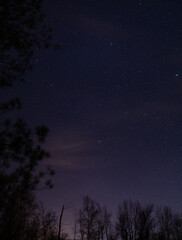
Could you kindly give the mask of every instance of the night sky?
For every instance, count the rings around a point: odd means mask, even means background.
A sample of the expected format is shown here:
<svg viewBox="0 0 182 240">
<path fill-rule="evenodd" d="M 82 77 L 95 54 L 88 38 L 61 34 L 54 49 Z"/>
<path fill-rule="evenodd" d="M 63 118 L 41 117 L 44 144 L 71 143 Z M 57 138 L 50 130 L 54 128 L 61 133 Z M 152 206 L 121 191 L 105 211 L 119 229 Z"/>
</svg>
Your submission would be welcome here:
<svg viewBox="0 0 182 240">
<path fill-rule="evenodd" d="M 106 204 L 109 209 L 115 210 L 120 202 L 125 199 L 138 200 L 142 203 L 152 202 L 157 205 L 168 205 L 177 211 L 182 210 L 182 79 L 182 2 L 175 0 L 107 0 L 46 0 L 44 7 L 47 17 L 46 23 L 52 27 L 54 40 L 60 42 L 62 46 L 61 51 L 46 50 L 48 51 L 37 50 L 34 60 L 34 71 L 27 74 L 25 84 L 20 84 L 15 94 L 21 97 L 24 107 L 20 114 L 33 126 L 43 123 L 49 126 L 50 133 L 45 146 L 51 153 L 51 158 L 43 164 L 50 164 L 56 171 L 53 190 L 38 193 L 38 197 L 42 200 L 51 208 L 60 211 L 63 203 L 67 206 L 71 206 L 69 212 L 80 206 L 83 195 L 88 195 L 102 204 Z M 67 217 L 65 212 L 65 222 L 71 223 L 71 218 Z"/>
</svg>

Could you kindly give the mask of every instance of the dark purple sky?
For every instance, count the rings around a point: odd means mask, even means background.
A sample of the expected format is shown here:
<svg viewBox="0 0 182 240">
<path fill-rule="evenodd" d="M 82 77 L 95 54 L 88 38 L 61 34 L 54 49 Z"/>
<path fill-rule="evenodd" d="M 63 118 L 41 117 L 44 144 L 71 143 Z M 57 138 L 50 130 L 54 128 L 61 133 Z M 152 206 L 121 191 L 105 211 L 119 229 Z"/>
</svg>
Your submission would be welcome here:
<svg viewBox="0 0 182 240">
<path fill-rule="evenodd" d="M 114 210 L 121 201 L 125 199 L 139 200 L 141 202 L 152 202 L 158 205 L 168 205 L 177 210 L 181 210 L 182 198 L 182 39 L 182 1 L 128 0 L 45 0 L 45 10 L 47 17 L 47 23 L 52 26 L 54 39 L 62 44 L 62 50 L 57 52 L 52 50 L 44 51 L 37 51 L 34 70 L 31 74 L 28 74 L 26 83 L 16 90 L 21 93 L 25 106 L 23 114 L 32 125 L 43 123 L 48 125 L 51 131 L 46 145 L 52 155 L 48 162 L 56 169 L 55 186 L 53 190 L 40 194 L 43 201 L 53 209 L 60 210 L 63 203 L 76 207 L 80 206 L 82 195 L 88 195 L 107 205 L 109 209 Z"/>
</svg>

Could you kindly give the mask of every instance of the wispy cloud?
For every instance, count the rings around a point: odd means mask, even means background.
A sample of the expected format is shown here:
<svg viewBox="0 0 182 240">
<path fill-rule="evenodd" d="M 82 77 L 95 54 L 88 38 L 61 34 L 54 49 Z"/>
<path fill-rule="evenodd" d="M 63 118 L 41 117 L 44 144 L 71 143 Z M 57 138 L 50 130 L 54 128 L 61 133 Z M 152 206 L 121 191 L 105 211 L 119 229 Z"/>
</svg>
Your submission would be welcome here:
<svg viewBox="0 0 182 240">
<path fill-rule="evenodd" d="M 55 134 L 55 133 L 49 138 L 49 142 L 47 143 L 47 147 L 51 153 L 51 165 L 64 168 L 65 169 L 83 169 L 99 167 L 102 165 L 99 159 L 98 146 L 98 142 L 90 136 L 87 135 L 89 134 L 83 134 L 83 133 L 76 130 L 70 130 L 66 131 L 65 129 L 64 133 L 62 132 Z M 49 162 L 50 164 L 50 159 Z"/>
</svg>

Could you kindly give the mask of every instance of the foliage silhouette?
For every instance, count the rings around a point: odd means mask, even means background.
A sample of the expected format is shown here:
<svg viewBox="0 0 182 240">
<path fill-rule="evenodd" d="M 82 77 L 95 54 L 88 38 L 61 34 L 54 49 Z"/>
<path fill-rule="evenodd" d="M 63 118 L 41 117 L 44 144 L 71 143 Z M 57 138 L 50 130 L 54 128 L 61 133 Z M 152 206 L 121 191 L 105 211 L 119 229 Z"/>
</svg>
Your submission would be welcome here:
<svg viewBox="0 0 182 240">
<path fill-rule="evenodd" d="M 52 188 L 52 183 L 50 179 L 45 177 L 54 175 L 54 171 L 48 167 L 45 171 L 38 170 L 39 164 L 43 159 L 48 158 L 50 154 L 42 147 L 48 132 L 48 128 L 44 125 L 36 127 L 35 130 L 31 129 L 23 119 L 9 119 L 6 114 L 13 110 L 21 108 L 21 103 L 19 97 L 8 101 L 0 103 L 0 193 L 0 239 L 7 240 L 11 239 L 18 240 L 25 239 L 25 232 L 29 219 L 34 212 L 36 206 L 35 197 L 35 189 Z M 15 82 L 23 81 L 27 71 L 32 69 L 36 51 L 41 48 L 48 48 L 51 44 L 51 29 L 44 24 L 45 15 L 42 9 L 43 0 L 0 0 L 0 89 L 14 86 Z M 42 183 L 41 179 L 45 179 Z"/>
<path fill-rule="evenodd" d="M 42 9 L 43 0 L 16 0 L 18 1 L 10 0 L 1 0 L 0 3 L 0 54 L 1 52 L 0 61 L 0 87 L 12 86 L 15 81 L 23 81 L 25 72 L 29 69 L 32 70 L 33 64 L 33 58 L 37 50 L 41 48 L 48 48 L 51 44 L 51 35 L 52 29 L 44 24 L 45 15 Z M 59 47 L 59 44 L 55 45 L 55 46 Z"/>
</svg>

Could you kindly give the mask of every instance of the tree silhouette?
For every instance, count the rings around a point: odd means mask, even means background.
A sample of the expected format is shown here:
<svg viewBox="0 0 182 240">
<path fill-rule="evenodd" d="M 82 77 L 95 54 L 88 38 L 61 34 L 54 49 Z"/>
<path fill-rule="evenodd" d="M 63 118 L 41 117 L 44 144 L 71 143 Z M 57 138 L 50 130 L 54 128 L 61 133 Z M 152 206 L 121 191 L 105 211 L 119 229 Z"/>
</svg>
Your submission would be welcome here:
<svg viewBox="0 0 182 240">
<path fill-rule="evenodd" d="M 97 239 L 99 235 L 98 224 L 98 219 L 100 208 L 99 204 L 87 196 L 86 196 L 84 197 L 83 198 L 83 205 L 79 212 L 78 220 L 80 239 L 83 240 L 90 240 Z"/>
<path fill-rule="evenodd" d="M 151 233 L 153 229 L 154 225 L 154 220 L 152 217 L 153 207 L 154 206 L 150 204 L 145 207 L 142 207 L 140 203 L 138 201 L 136 202 L 128 201 L 126 200 L 119 206 L 118 211 L 117 222 L 116 227 L 118 234 L 119 238 L 123 240 L 149 240 L 151 236 Z"/>
<path fill-rule="evenodd" d="M 47 128 L 42 126 L 37 128 L 37 130 L 33 135 L 32 131 L 23 120 L 18 120 L 16 123 L 12 124 L 9 122 L 4 123 L 6 127 L 2 133 L 1 131 L 0 147 L 1 145 L 0 154 L 0 158 L 1 162 L 0 169 L 0 204 L 1 220 L 3 228 L 1 231 L 4 240 L 6 234 L 13 234 L 15 240 L 15 230 L 20 232 L 23 231 L 23 228 L 19 222 L 20 221 L 25 222 L 26 218 L 30 211 L 33 205 L 34 201 L 34 192 L 37 188 L 52 187 L 52 184 L 50 180 L 46 180 L 44 185 L 39 187 L 40 181 L 47 174 L 52 176 L 55 172 L 48 167 L 46 171 L 37 171 L 37 167 L 40 161 L 49 156 L 48 152 L 44 150 L 40 144 L 40 141 L 43 141 L 47 131 Z M 16 239 L 21 239 L 19 235 Z M 38 138 L 37 143 L 36 142 L 36 137 Z"/>
<path fill-rule="evenodd" d="M 84 240 L 92 240 L 96 239 L 98 240 L 102 240 L 106 239 L 107 240 L 116 238 L 113 230 L 113 226 L 111 222 L 111 212 L 110 214 L 105 206 L 104 207 L 100 206 L 100 204 L 89 197 L 85 196 L 84 198 L 83 196 L 83 204 L 81 209 L 79 210 L 78 214 L 77 223 L 79 223 L 75 225 L 75 230 L 77 229 L 78 233 L 77 235 L 79 239 Z"/>
<path fill-rule="evenodd" d="M 47 27 L 44 23 L 45 14 L 42 9 L 43 0 L 16 0 L 18 1 L 10 0 L 1 0 L 0 3 L 0 69 L 0 87 L 8 86 L 12 86 L 15 81 L 23 81 L 25 72 L 29 69 L 32 69 L 33 63 L 33 57 L 36 51 L 42 47 L 46 48 L 50 46 L 51 42 L 51 28 Z"/>
<path fill-rule="evenodd" d="M 23 119 L 13 120 L 9 119 L 6 114 L 15 109 L 20 109 L 21 105 L 19 98 L 8 100 L 8 102 L 0 102 L 0 193 L 0 239 L 7 240 L 11 239 L 18 240 L 24 239 L 24 234 L 28 220 L 35 207 L 35 190 L 53 186 L 50 179 L 45 180 L 43 184 L 42 180 L 47 175 L 51 176 L 55 174 L 49 167 L 43 171 L 38 170 L 39 162 L 48 157 L 49 153 L 43 148 L 43 144 L 48 132 L 48 128 L 44 125 L 31 129 Z M 51 29 L 46 26 L 43 21 L 45 17 L 42 7 L 43 0 L 1 0 L 0 3 L 0 89 L 7 87 L 13 87 L 15 82 L 24 80 L 25 72 L 32 68 L 34 55 L 39 48 L 47 48 L 51 43 Z"/>
<path fill-rule="evenodd" d="M 42 202 L 40 205 L 39 205 L 34 213 L 35 213 L 29 221 L 29 222 L 26 227 L 23 240 L 57 240 L 57 217 L 55 213 L 51 210 L 45 208 Z"/>
<path fill-rule="evenodd" d="M 118 206 L 117 216 L 115 225 L 111 220 L 111 213 L 109 213 L 106 207 L 102 207 L 99 203 L 87 196 L 83 197 L 83 204 L 81 208 L 77 213 L 77 221 L 75 221 L 74 233 L 73 238 L 80 240 L 120 240 L 118 239 L 125 240 L 182 240 L 182 213 L 174 213 L 170 207 L 167 206 L 157 207 L 155 209 L 153 204 L 149 204 L 143 205 L 137 201 L 125 200 Z M 116 226 L 114 231 L 113 226 Z"/>
<path fill-rule="evenodd" d="M 98 218 L 98 227 L 99 235 L 99 239 L 102 240 L 106 239 L 107 240 L 112 239 L 113 236 L 114 238 L 113 230 L 113 226 L 111 222 L 111 212 L 110 214 L 105 206 L 104 207 L 100 207 Z"/>
<path fill-rule="evenodd" d="M 158 239 L 160 240 L 181 239 L 182 235 L 180 235 L 182 232 L 182 226 L 181 224 L 182 222 L 179 216 L 173 213 L 171 208 L 167 206 L 163 206 L 165 207 L 158 207 L 156 210 L 156 219 L 158 230 Z"/>
</svg>

